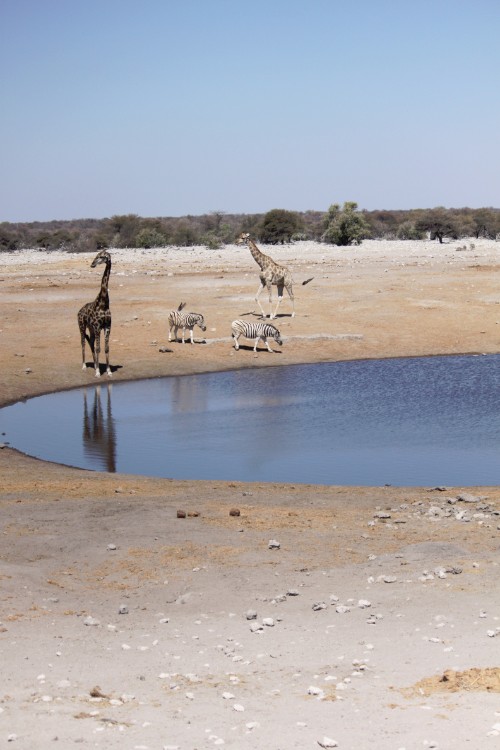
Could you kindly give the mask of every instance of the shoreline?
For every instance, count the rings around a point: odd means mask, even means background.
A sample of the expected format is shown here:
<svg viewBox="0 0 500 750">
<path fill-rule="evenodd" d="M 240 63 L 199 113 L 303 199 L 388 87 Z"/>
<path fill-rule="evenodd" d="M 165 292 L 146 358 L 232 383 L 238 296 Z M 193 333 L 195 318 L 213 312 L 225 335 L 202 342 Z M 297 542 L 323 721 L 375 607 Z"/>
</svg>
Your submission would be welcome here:
<svg viewBox="0 0 500 750">
<path fill-rule="evenodd" d="M 329 747 L 371 749 L 487 747 L 500 737 L 499 597 L 500 487 L 363 487 L 208 480 L 177 480 L 84 470 L 48 463 L 5 448 L 1 450 L 0 650 L 4 679 L 0 697 L 0 736 L 21 750 L 78 744 L 106 749 L 190 750 L 223 746 L 237 750 Z M 101 275 L 89 269 L 93 255 L 56 256 L 47 264 L 44 252 L 0 260 L 0 341 L 5 362 L 0 404 L 40 394 L 50 383 L 54 390 L 183 374 L 272 366 L 265 353 L 235 352 L 224 342 L 207 347 L 171 344 L 172 353 L 160 354 L 168 312 L 182 300 L 205 313 L 210 337 L 228 336 L 231 317 L 251 310 L 259 275 L 250 254 L 229 246 L 220 251 L 115 252 L 110 287 L 112 315 L 111 364 L 123 366 L 111 379 L 81 370 L 76 310 L 95 295 Z M 296 318 L 290 319 L 284 299 L 278 324 L 283 335 L 303 336 L 284 349 L 278 366 L 399 356 L 445 356 L 476 348 L 493 355 L 500 349 L 500 269 L 496 244 L 479 241 L 473 251 L 429 243 L 366 243 L 360 248 L 289 246 L 263 249 L 294 270 L 294 279 L 314 265 L 315 281 L 296 292 Z M 356 340 L 310 338 L 320 331 L 360 335 Z"/>
</svg>

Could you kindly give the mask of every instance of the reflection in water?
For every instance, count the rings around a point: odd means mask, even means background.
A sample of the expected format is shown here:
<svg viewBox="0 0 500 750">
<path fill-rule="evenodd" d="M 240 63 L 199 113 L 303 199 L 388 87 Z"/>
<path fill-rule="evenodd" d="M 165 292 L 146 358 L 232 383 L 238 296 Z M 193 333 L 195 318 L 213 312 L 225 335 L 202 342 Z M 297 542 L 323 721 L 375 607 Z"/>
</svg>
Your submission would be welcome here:
<svg viewBox="0 0 500 750">
<path fill-rule="evenodd" d="M 13 447 L 38 457 L 86 468 L 185 479 L 216 479 L 360 485 L 381 484 L 452 486 L 500 484 L 500 355 L 328 363 L 266 368 L 110 384 L 35 398 L 0 410 L 0 429 Z M 83 431 L 81 421 L 83 393 Z"/>
<path fill-rule="evenodd" d="M 86 387 L 83 391 L 83 447 L 85 455 L 92 459 L 100 459 L 101 467 L 110 472 L 116 472 L 116 432 L 112 412 L 111 397 L 112 385 L 108 383 L 106 387 L 106 411 L 103 410 L 101 398 L 101 385 L 97 385 L 92 389 L 93 393 L 92 405 L 89 407 Z"/>
</svg>

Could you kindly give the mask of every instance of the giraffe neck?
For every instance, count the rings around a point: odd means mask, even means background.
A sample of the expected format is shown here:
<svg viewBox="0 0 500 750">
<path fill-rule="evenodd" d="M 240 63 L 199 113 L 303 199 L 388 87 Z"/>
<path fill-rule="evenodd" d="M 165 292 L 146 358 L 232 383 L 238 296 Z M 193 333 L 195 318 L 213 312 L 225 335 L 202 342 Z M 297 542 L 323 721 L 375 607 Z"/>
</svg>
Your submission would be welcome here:
<svg viewBox="0 0 500 750">
<path fill-rule="evenodd" d="M 106 309 L 109 307 L 109 302 L 108 287 L 111 268 L 111 259 L 106 261 L 106 266 L 102 278 L 100 291 L 96 300 L 97 305 Z"/>
<path fill-rule="evenodd" d="M 250 238 L 248 241 L 248 246 L 253 257 L 262 270 L 269 264 L 269 257 L 262 253 L 253 241 Z"/>
</svg>

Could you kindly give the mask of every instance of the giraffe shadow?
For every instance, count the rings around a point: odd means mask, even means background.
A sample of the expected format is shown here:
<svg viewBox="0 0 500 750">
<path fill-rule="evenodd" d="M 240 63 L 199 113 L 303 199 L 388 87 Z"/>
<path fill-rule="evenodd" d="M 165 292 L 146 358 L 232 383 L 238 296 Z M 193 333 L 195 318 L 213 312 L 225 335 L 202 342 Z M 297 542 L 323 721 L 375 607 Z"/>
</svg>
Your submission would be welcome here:
<svg viewBox="0 0 500 750">
<path fill-rule="evenodd" d="M 113 374 L 124 367 L 121 365 L 110 365 L 110 369 Z M 99 369 L 101 376 L 106 373 L 106 365 L 103 363 L 99 363 Z M 85 363 L 87 369 L 94 369 L 94 361 L 89 361 Z"/>
</svg>

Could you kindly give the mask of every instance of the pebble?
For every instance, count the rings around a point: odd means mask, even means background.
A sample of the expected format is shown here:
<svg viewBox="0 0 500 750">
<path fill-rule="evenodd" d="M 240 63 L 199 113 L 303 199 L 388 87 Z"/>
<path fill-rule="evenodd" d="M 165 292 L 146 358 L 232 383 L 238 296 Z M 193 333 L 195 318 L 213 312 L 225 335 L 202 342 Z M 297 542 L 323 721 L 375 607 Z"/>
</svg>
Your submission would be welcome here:
<svg viewBox="0 0 500 750">
<path fill-rule="evenodd" d="M 84 625 L 87 626 L 99 626 L 100 624 L 99 620 L 96 619 L 91 616 L 87 616 L 83 621 Z"/>
<path fill-rule="evenodd" d="M 397 578 L 394 576 L 383 576 L 382 580 L 386 583 L 393 583 L 397 581 Z"/>
<path fill-rule="evenodd" d="M 229 512 L 229 515 L 235 517 L 239 517 L 241 514 L 239 509 L 237 508 L 231 508 Z"/>
<path fill-rule="evenodd" d="M 120 614 L 129 614 L 129 609 L 127 605 L 123 604 L 121 605 L 120 606 L 118 612 Z"/>
<path fill-rule="evenodd" d="M 274 619 L 270 617 L 264 617 L 262 621 L 263 625 L 267 626 L 268 627 L 274 627 L 275 623 Z"/>
<path fill-rule="evenodd" d="M 271 549 L 280 549 L 280 542 L 276 540 L 270 540 L 268 544 L 268 548 Z"/>
<path fill-rule="evenodd" d="M 111 543 L 107 545 L 107 550 L 110 551 L 115 551 L 117 548 L 115 544 Z"/>
<path fill-rule="evenodd" d="M 325 748 L 333 748 L 338 746 L 338 743 L 334 740 L 326 736 L 324 736 L 322 740 L 318 740 L 318 743 L 320 747 Z"/>
<path fill-rule="evenodd" d="M 245 616 L 247 620 L 255 620 L 257 617 L 257 611 L 252 609 L 247 610 L 247 611 Z"/>
<path fill-rule="evenodd" d="M 326 603 L 324 602 L 317 602 L 312 605 L 313 612 L 314 611 L 318 611 L 326 608 Z"/>
</svg>

